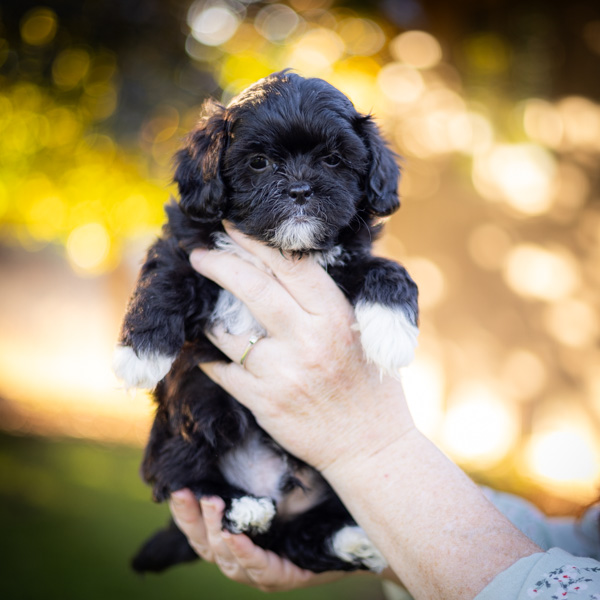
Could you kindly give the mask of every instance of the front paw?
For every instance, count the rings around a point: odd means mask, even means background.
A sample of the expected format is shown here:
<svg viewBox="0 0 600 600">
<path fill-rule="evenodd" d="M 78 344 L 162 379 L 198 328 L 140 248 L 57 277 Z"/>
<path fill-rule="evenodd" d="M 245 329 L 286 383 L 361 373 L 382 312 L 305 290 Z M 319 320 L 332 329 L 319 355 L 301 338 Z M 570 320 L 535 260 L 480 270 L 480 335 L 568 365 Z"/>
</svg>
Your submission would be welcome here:
<svg viewBox="0 0 600 600">
<path fill-rule="evenodd" d="M 367 360 L 375 364 L 384 372 L 392 376 L 397 376 L 399 368 L 406 366 L 413 360 L 419 331 L 402 307 L 397 306 L 391 307 L 376 303 L 362 302 L 355 306 L 355 314 L 363 348 Z"/>
<path fill-rule="evenodd" d="M 168 373 L 175 358 L 168 356 L 157 354 L 151 354 L 139 356 L 130 346 L 117 346 L 113 356 L 113 370 L 115 374 L 124 384 L 127 389 L 134 388 L 153 389 L 162 378 Z"/>
<path fill-rule="evenodd" d="M 244 496 L 240 498 L 234 498 L 231 502 L 231 506 L 226 510 L 223 522 L 225 528 L 235 534 L 244 533 L 265 533 L 270 527 L 272 521 L 276 513 L 274 502 L 269 498 L 263 497 L 259 498 L 248 496 Z"/>
<path fill-rule="evenodd" d="M 379 573 L 385 569 L 388 565 L 387 561 L 379 551 L 375 547 L 361 528 L 357 526 L 346 526 L 336 532 L 330 541 L 330 547 L 333 554 L 342 560 L 355 566 L 361 568 L 365 568 L 374 572 Z"/>
</svg>

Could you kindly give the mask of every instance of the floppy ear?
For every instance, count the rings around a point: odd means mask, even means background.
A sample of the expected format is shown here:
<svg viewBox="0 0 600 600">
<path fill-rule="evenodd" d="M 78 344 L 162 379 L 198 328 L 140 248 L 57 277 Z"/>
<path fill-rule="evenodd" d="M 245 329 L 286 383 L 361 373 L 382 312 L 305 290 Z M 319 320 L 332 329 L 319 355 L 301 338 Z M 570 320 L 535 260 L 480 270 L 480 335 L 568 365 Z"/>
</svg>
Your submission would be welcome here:
<svg viewBox="0 0 600 600">
<path fill-rule="evenodd" d="M 369 151 L 369 163 L 365 188 L 366 194 L 366 209 L 374 216 L 387 216 L 399 208 L 400 204 L 397 191 L 400 169 L 396 161 L 397 156 L 386 144 L 380 134 L 377 126 L 370 115 L 360 117 L 357 123 L 357 129 Z"/>
<path fill-rule="evenodd" d="M 186 146 L 175 155 L 176 169 L 174 179 L 178 185 L 180 197 L 180 206 L 190 218 L 203 222 L 220 222 L 225 216 L 226 201 L 224 184 L 221 178 L 220 171 L 221 158 L 226 146 L 227 136 L 227 128 L 225 118 L 225 108 L 210 99 L 203 106 L 203 116 L 195 129 L 188 136 Z"/>
</svg>

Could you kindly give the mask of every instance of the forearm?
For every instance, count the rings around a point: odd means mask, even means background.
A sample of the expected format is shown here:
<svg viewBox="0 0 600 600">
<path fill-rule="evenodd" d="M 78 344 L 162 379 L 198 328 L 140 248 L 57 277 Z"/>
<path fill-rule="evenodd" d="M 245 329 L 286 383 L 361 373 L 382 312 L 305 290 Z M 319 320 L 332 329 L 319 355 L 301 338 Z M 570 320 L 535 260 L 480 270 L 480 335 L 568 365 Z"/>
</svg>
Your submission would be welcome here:
<svg viewBox="0 0 600 600">
<path fill-rule="evenodd" d="M 499 573 L 520 558 L 539 551 L 538 547 L 511 525 L 484 497 L 471 480 L 416 429 L 412 429 L 375 454 L 364 453 L 363 458 L 354 456 L 351 462 L 338 461 L 327 468 L 324 474 L 355 518 L 390 562 L 390 566 L 415 598 L 465 599 L 472 598 Z M 396 425 L 393 416 L 383 427 L 393 429 Z M 373 430 L 365 434 L 372 440 Z M 390 435 L 382 430 L 380 436 Z"/>
</svg>

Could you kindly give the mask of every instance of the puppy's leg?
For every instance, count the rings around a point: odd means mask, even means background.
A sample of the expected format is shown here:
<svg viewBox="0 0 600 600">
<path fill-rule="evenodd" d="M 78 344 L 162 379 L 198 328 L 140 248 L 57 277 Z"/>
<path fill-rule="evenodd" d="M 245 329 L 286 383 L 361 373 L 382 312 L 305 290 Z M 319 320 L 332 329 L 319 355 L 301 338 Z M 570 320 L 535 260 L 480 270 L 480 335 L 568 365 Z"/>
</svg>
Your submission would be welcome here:
<svg viewBox="0 0 600 600">
<path fill-rule="evenodd" d="M 346 510 L 337 498 L 333 498 L 292 519 L 277 524 L 277 532 L 274 527 L 273 540 L 269 547 L 276 553 L 286 557 L 299 567 L 318 573 L 328 571 L 338 571 L 371 570 L 378 572 L 387 566 L 385 561 L 354 522 Z"/>
<path fill-rule="evenodd" d="M 389 565 L 383 556 L 372 543 L 363 530 L 358 525 L 348 525 L 337 531 L 329 540 L 330 547 L 332 553 L 343 561 L 358 568 L 368 569 L 374 572 L 379 573 Z"/>
<path fill-rule="evenodd" d="M 114 355 L 113 368 L 118 378 L 122 380 L 127 388 L 142 388 L 153 389 L 170 369 L 184 342 L 187 315 L 197 315 L 200 320 L 204 312 L 207 319 L 218 292 L 216 286 L 209 284 L 194 271 L 189 263 L 188 255 L 179 247 L 175 238 L 158 239 L 149 250 L 124 318 L 119 343 Z"/>
<path fill-rule="evenodd" d="M 355 313 L 363 347 L 367 359 L 377 365 L 382 371 L 396 377 L 399 369 L 412 361 L 417 344 L 418 328 L 418 291 L 416 285 L 403 267 L 394 262 L 373 257 L 367 265 L 362 286 L 354 300 Z"/>
<path fill-rule="evenodd" d="M 186 537 L 171 520 L 168 527 L 157 532 L 142 545 L 131 561 L 132 569 L 139 573 L 152 572 L 160 572 L 179 563 L 195 561 L 199 558 L 195 551 L 191 548 Z"/>
</svg>

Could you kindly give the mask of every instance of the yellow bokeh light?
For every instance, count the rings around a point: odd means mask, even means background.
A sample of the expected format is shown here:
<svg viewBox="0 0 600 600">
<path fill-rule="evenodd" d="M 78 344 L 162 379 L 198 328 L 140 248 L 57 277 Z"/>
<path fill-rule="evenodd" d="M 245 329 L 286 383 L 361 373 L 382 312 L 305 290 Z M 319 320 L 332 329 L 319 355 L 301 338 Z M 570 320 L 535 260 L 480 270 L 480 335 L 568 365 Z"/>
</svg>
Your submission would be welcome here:
<svg viewBox="0 0 600 600">
<path fill-rule="evenodd" d="M 42 241 L 51 241 L 60 238 L 66 219 L 67 208 L 63 199 L 57 196 L 46 196 L 33 199 L 27 212 L 27 225 L 30 232 L 35 239 Z"/>
<path fill-rule="evenodd" d="M 293 45 L 287 61 L 290 66 L 307 76 L 319 76 L 330 70 L 335 62 L 342 58 L 345 51 L 345 44 L 341 37 L 335 32 L 325 28 L 318 27 L 307 32 Z"/>
<path fill-rule="evenodd" d="M 363 56 L 370 56 L 378 52 L 383 46 L 385 42 L 385 35 L 379 26 L 373 21 L 366 19 L 353 17 L 349 17 L 340 22 L 337 29 L 338 33 L 345 43 L 348 54 Z"/>
<path fill-rule="evenodd" d="M 390 44 L 390 50 L 395 59 L 415 68 L 423 69 L 432 67 L 439 63 L 442 58 L 442 51 L 439 42 L 429 33 L 417 30 L 404 32 L 392 40 Z"/>
<path fill-rule="evenodd" d="M 223 98 L 223 102 L 227 103 L 231 98 L 239 93 L 244 89 L 258 80 L 270 74 L 273 70 L 273 65 L 268 62 L 265 58 L 254 54 L 247 53 L 239 55 L 231 55 L 225 60 L 220 73 L 220 83 L 224 90 Z"/>
<path fill-rule="evenodd" d="M 240 19 L 236 13 L 226 3 L 217 3 L 206 5 L 202 2 L 197 1 L 193 3 L 188 12 L 188 23 L 191 29 L 192 34 L 195 39 L 203 44 L 210 46 L 218 46 L 228 41 L 236 32 L 240 24 Z"/>
<path fill-rule="evenodd" d="M 378 116 L 379 100 L 376 83 L 376 75 L 380 66 L 373 60 L 369 58 L 351 57 L 337 63 L 333 71 L 328 77 L 328 81 L 345 93 L 351 100 L 359 111 L 367 114 L 373 112 Z"/>
<path fill-rule="evenodd" d="M 526 447 L 525 458 L 530 477 L 554 493 L 567 496 L 572 501 L 581 500 L 585 498 L 589 501 L 596 497 L 598 481 L 600 474 L 600 455 L 598 447 L 590 431 L 581 424 L 571 424 L 567 422 L 559 428 L 534 434 Z"/>
<path fill-rule="evenodd" d="M 133 226 L 133 230 L 137 233 L 136 229 L 141 232 L 148 228 L 148 222 L 151 221 L 151 212 L 148 200 L 146 197 L 140 194 L 132 194 L 116 204 L 113 209 L 111 216 L 111 221 L 115 230 L 118 231 L 127 226 Z"/>
<path fill-rule="evenodd" d="M 419 99 L 425 88 L 423 79 L 419 72 L 408 66 L 398 63 L 389 63 L 382 68 L 378 75 L 377 80 L 379 87 L 388 99 L 394 103 L 403 104 L 412 103 Z"/>
<path fill-rule="evenodd" d="M 501 460 L 511 451 L 518 432 L 518 422 L 512 406 L 508 404 L 502 394 L 496 393 L 488 383 L 480 382 L 468 382 L 459 386 L 452 394 L 449 400 L 450 405 L 442 428 L 442 438 L 443 446 L 457 461 L 474 468 L 489 468 Z"/>
<path fill-rule="evenodd" d="M 52 147 L 60 147 L 74 142 L 81 135 L 82 129 L 82 121 L 74 111 L 66 107 L 58 107 L 48 111 L 48 120 L 51 126 L 48 141 L 48 145 Z"/>
<path fill-rule="evenodd" d="M 67 251 L 67 255 L 71 263 L 78 271 L 91 272 L 93 273 L 98 271 L 108 256 L 110 248 L 110 238 L 104 226 L 98 223 L 88 223 L 78 227 L 69 235 L 66 247 Z"/>
<path fill-rule="evenodd" d="M 549 102 L 544 100 L 534 98 L 526 101 L 523 108 L 523 125 L 526 133 L 533 141 L 538 142 L 552 148 L 557 148 L 560 144 L 563 134 L 563 122 L 559 112 L 555 106 Z"/>
<path fill-rule="evenodd" d="M 22 18 L 20 31 L 22 39 L 28 44 L 35 46 L 45 45 L 54 39 L 58 25 L 58 20 L 56 14 L 51 10 L 47 8 L 36 8 L 29 12 Z"/>
<path fill-rule="evenodd" d="M 3 214 L 7 211 L 9 204 L 8 191 L 7 193 L 6 185 L 0 180 L 0 218 L 2 218 Z"/>
<path fill-rule="evenodd" d="M 582 97 L 572 96 L 563 99 L 558 103 L 557 107 L 564 126 L 564 149 L 586 149 L 594 151 L 600 151 L 600 107 L 592 101 Z"/>
<path fill-rule="evenodd" d="M 90 67 L 91 60 L 88 52 L 83 49 L 68 49 L 61 52 L 54 61 L 52 67 L 52 73 L 55 84 L 60 88 L 64 90 L 70 90 L 77 86 L 83 79 L 87 73 Z"/>
<path fill-rule="evenodd" d="M 574 292 L 580 284 L 580 273 L 577 263 L 570 254 L 563 250 L 549 250 L 534 244 L 520 244 L 510 249 L 504 265 L 503 275 L 506 282 L 511 289 L 520 295 L 529 298 L 547 301 L 557 301 L 565 298 Z"/>
<path fill-rule="evenodd" d="M 451 149 L 470 154 L 476 154 L 488 151 L 493 142 L 494 136 L 492 125 L 486 117 L 480 114 L 473 112 L 460 112 L 448 116 L 447 133 Z"/>
<path fill-rule="evenodd" d="M 553 197 L 552 187 L 556 170 L 556 161 L 550 153 L 540 146 L 529 144 L 500 144 L 493 147 L 489 152 L 476 156 L 473 165 L 473 182 L 478 191 L 485 197 L 495 200 L 503 200 L 514 209 L 525 215 L 534 216 L 542 214 L 550 209 Z"/>
<path fill-rule="evenodd" d="M 266 6 L 259 11 L 254 21 L 255 28 L 267 39 L 272 42 L 279 43 L 285 41 L 296 29 L 301 22 L 296 12 L 291 8 L 282 4 L 274 4 Z"/>
<path fill-rule="evenodd" d="M 419 354 L 414 362 L 402 372 L 402 381 L 405 389 L 410 411 L 417 427 L 427 436 L 432 438 L 437 435 L 442 420 L 443 412 L 445 384 L 445 376 L 443 368 L 434 358 Z"/>
<path fill-rule="evenodd" d="M 113 114 L 117 107 L 117 94 L 116 90 L 112 85 L 105 83 L 99 83 L 92 86 L 86 86 L 86 94 L 82 97 L 81 104 L 82 108 L 87 111 L 90 117 L 95 120 L 102 120 L 107 118 Z"/>
<path fill-rule="evenodd" d="M 580 348 L 593 346 L 597 344 L 600 330 L 598 321 L 597 310 L 587 303 L 577 299 L 567 298 L 548 307 L 545 313 L 544 320 L 548 332 L 559 342 L 570 347 Z"/>
</svg>

